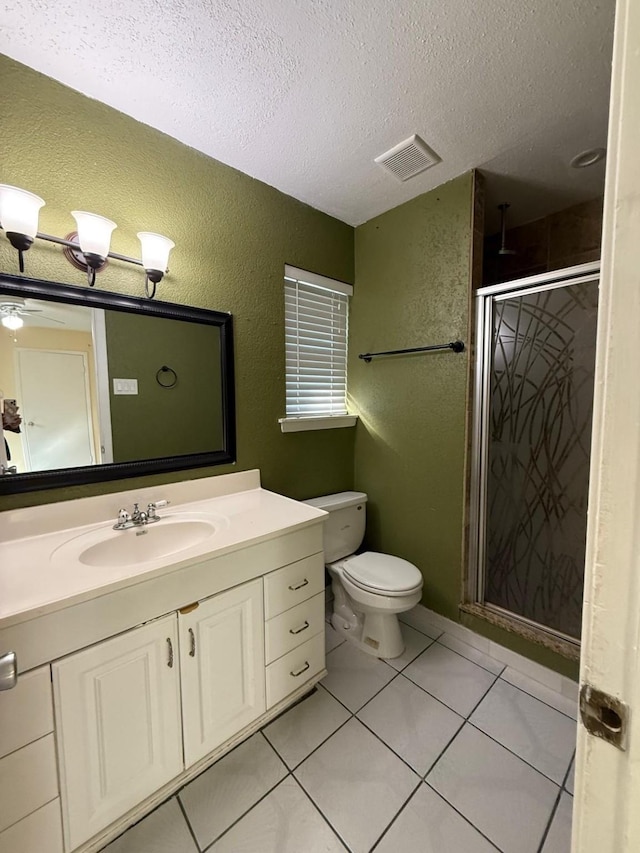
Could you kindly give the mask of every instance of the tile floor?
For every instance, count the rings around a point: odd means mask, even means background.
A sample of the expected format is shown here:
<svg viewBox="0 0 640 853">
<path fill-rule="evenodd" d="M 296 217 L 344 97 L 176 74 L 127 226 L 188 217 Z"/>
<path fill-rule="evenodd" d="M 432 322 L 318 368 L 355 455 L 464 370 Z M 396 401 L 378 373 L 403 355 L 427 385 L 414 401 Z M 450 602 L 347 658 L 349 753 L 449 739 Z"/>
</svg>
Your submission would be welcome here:
<svg viewBox="0 0 640 853">
<path fill-rule="evenodd" d="M 483 653 L 409 615 L 403 627 L 407 647 L 403 657 L 386 663 L 357 651 L 327 625 L 327 676 L 316 691 L 230 752 L 155 811 L 107 847 L 103 853 L 330 853 L 334 851 L 401 853 L 570 853 L 576 708 L 570 700 L 514 672 Z"/>
</svg>

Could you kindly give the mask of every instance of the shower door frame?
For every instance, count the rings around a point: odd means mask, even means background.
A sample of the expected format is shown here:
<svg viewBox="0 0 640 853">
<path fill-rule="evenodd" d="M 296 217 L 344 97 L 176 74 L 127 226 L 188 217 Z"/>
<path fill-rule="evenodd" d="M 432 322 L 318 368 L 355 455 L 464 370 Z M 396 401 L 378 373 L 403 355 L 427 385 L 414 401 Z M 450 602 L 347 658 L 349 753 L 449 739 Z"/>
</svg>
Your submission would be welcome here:
<svg viewBox="0 0 640 853">
<path fill-rule="evenodd" d="M 510 628 L 572 657 L 576 657 L 581 642 L 575 638 L 484 600 L 486 552 L 486 518 L 488 446 L 493 338 L 493 306 L 495 301 L 559 288 L 571 284 L 589 283 L 600 278 L 599 261 L 479 288 L 476 292 L 475 303 L 476 322 L 473 403 L 473 421 L 471 447 L 468 561 L 464 609 L 476 615 Z"/>
</svg>

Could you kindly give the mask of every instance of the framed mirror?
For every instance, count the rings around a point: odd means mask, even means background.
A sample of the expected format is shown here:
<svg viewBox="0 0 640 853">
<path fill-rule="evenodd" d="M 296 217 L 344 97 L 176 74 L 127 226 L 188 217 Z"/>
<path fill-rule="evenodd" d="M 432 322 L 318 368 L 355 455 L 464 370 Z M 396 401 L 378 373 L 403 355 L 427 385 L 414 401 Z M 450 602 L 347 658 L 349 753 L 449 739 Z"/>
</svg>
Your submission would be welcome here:
<svg viewBox="0 0 640 853">
<path fill-rule="evenodd" d="M 230 314 L 0 273 L 0 394 L 10 412 L 14 400 L 22 420 L 16 433 L 4 418 L 3 449 L 14 472 L 0 476 L 0 495 L 109 480 L 162 472 L 235 462 L 235 419 L 232 318 Z"/>
</svg>

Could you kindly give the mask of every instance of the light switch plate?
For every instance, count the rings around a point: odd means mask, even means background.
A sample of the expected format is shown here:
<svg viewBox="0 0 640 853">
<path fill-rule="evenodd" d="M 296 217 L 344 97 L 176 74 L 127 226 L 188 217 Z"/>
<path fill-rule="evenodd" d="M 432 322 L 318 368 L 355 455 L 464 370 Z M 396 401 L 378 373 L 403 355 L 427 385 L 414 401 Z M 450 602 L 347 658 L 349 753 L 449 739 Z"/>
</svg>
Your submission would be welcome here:
<svg viewBox="0 0 640 853">
<path fill-rule="evenodd" d="M 113 383 L 114 395 L 138 395 L 138 380 L 136 379 L 113 378 Z"/>
</svg>

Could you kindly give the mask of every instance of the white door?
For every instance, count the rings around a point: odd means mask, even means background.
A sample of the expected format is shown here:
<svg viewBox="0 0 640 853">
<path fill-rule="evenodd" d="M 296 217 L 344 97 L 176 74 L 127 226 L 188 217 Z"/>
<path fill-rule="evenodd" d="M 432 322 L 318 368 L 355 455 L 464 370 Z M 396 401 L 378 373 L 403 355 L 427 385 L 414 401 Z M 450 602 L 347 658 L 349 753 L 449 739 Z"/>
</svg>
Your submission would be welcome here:
<svg viewBox="0 0 640 853">
<path fill-rule="evenodd" d="M 23 420 L 22 429 L 24 436 L 25 457 L 29 471 L 34 471 L 91 465 L 95 460 L 86 357 L 84 353 L 27 349 L 18 349 L 17 354 L 19 401 Z"/>
<path fill-rule="evenodd" d="M 579 727 L 572 853 L 636 853 L 640 850 L 640 620 L 640 112 L 640 3 L 635 0 L 619 0 L 617 8 L 605 197 L 601 287 L 595 394 L 582 640 L 581 687 L 589 685 L 624 703 L 629 710 L 625 751 Z M 617 726 L 615 716 L 603 709 L 601 716 L 613 735 Z"/>
<path fill-rule="evenodd" d="M 258 579 L 203 601 L 191 612 L 179 615 L 179 622 L 183 699 L 185 764 L 188 767 L 265 712 L 264 628 L 262 579 Z"/>
<path fill-rule="evenodd" d="M 65 849 L 72 850 L 183 771 L 180 703 L 179 662 L 177 648 L 177 617 L 173 614 L 69 656 L 52 665 L 65 845 Z"/>
</svg>

